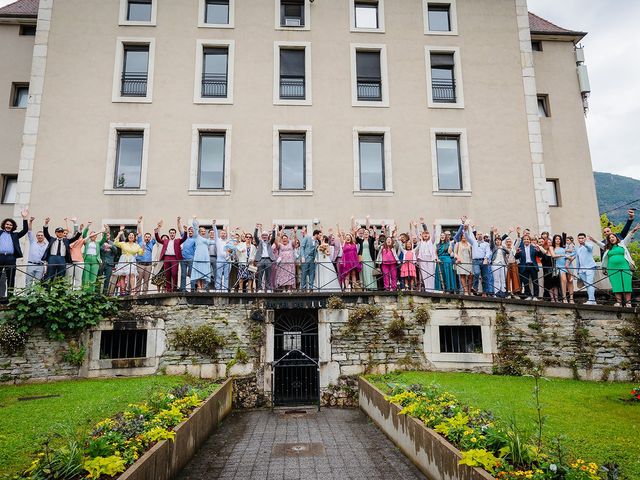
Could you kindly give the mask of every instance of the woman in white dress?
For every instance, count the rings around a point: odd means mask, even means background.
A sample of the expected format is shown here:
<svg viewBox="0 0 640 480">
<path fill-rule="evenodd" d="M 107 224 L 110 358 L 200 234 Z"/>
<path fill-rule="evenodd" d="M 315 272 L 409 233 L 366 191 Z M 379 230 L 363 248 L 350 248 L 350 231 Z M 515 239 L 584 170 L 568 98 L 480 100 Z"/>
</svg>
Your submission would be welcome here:
<svg viewBox="0 0 640 480">
<path fill-rule="evenodd" d="M 317 248 L 315 260 L 316 264 L 316 272 L 314 289 L 321 291 L 341 291 L 337 273 L 333 264 L 335 251 L 334 247 L 329 244 L 329 240 L 327 236 L 323 236 L 321 243 Z"/>
</svg>

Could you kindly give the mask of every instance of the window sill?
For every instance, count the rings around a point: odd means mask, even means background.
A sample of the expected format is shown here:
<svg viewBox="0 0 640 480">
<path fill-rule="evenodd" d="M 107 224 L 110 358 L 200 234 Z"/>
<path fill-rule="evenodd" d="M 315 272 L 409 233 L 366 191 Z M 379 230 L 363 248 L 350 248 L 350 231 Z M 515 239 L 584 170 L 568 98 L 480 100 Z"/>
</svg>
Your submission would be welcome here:
<svg viewBox="0 0 640 480">
<path fill-rule="evenodd" d="M 113 103 L 148 103 L 148 104 L 152 103 L 152 98 L 151 96 L 143 97 L 128 97 L 116 96 L 118 97 L 113 97 L 112 102 Z"/>
<path fill-rule="evenodd" d="M 18 110 L 18 111 L 22 110 L 26 110 L 27 108 L 26 106 L 24 107 L 11 106 L 10 105 L 9 110 Z"/>
<path fill-rule="evenodd" d="M 472 192 L 470 191 L 433 191 L 433 196 L 454 197 L 470 197 L 472 196 Z"/>
<path fill-rule="evenodd" d="M 388 197 L 393 196 L 395 192 L 393 191 L 354 191 L 353 194 L 356 197 Z"/>
<path fill-rule="evenodd" d="M 233 104 L 233 99 L 229 97 L 221 98 L 213 98 L 195 97 L 193 101 L 194 104 L 209 104 L 228 105 Z"/>
<path fill-rule="evenodd" d="M 302 100 L 294 100 L 292 99 L 288 100 L 275 98 L 272 105 L 298 106 L 311 106 L 312 104 L 312 99 L 310 98 Z"/>
<path fill-rule="evenodd" d="M 425 31 L 425 35 L 445 36 L 458 36 L 458 32 L 456 31 Z"/>
<path fill-rule="evenodd" d="M 189 196 L 231 196 L 231 190 L 213 190 L 199 189 L 197 190 L 189 190 L 188 193 Z"/>
<path fill-rule="evenodd" d="M 311 190 L 273 190 L 272 192 L 272 196 L 313 196 L 314 192 Z"/>
<path fill-rule="evenodd" d="M 355 107 L 361 107 L 382 108 L 389 108 L 389 104 L 388 100 L 378 101 L 368 101 L 354 100 L 356 101 L 352 101 L 352 106 Z"/>
<path fill-rule="evenodd" d="M 104 189 L 103 192 L 106 195 L 146 195 L 148 190 L 144 189 Z"/>
<path fill-rule="evenodd" d="M 311 30 L 309 25 L 301 26 L 283 26 L 279 25 L 275 27 L 275 30 L 286 31 L 307 31 Z"/>
<path fill-rule="evenodd" d="M 371 28 L 362 28 L 352 27 L 349 32 L 356 33 L 380 33 L 384 34 L 385 33 L 385 29 L 383 28 L 379 28 L 375 29 Z"/>
<path fill-rule="evenodd" d="M 119 21 L 119 26 L 136 26 L 151 27 L 155 27 L 157 23 L 151 21 L 147 22 L 139 21 L 121 21 L 120 23 Z"/>
<path fill-rule="evenodd" d="M 440 109 L 464 109 L 464 103 L 460 102 L 452 103 L 441 103 L 430 101 L 428 102 L 428 106 L 429 108 Z"/>
<path fill-rule="evenodd" d="M 223 29 L 234 29 L 234 25 L 228 24 L 210 24 L 201 22 L 200 24 L 199 22 L 198 28 L 204 28 Z"/>
</svg>

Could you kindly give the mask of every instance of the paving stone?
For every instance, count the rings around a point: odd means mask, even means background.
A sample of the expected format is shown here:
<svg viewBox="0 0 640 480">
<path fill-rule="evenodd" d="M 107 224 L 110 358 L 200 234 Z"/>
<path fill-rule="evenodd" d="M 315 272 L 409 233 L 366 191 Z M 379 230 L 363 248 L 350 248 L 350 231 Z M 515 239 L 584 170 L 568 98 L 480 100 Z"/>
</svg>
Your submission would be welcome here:
<svg viewBox="0 0 640 480">
<path fill-rule="evenodd" d="M 313 412 L 308 415 L 285 415 L 267 410 L 237 411 L 231 414 L 205 443 L 179 476 L 177 480 L 270 480 L 384 480 L 395 478 L 406 480 L 426 479 L 413 465 L 358 409 L 323 409 L 320 413 Z M 320 444 L 324 447 L 312 455 L 299 456 L 292 452 L 277 455 L 279 446 L 274 456 L 274 446 L 281 444 Z"/>
</svg>

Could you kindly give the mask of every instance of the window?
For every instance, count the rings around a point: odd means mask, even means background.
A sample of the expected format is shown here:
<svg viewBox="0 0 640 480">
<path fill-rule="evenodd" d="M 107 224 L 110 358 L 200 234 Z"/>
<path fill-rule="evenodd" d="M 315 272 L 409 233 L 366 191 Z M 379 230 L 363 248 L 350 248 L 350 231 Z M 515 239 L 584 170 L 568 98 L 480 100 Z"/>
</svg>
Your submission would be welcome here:
<svg viewBox="0 0 640 480">
<path fill-rule="evenodd" d="M 360 190 L 385 190 L 384 153 L 384 135 L 359 135 L 359 161 L 360 183 Z"/>
<path fill-rule="evenodd" d="M 436 4 L 428 3 L 428 27 L 429 31 L 438 32 L 451 32 L 450 9 L 450 4 Z"/>
<path fill-rule="evenodd" d="M 120 0 L 119 25 L 128 26 L 155 26 L 158 0 Z"/>
<path fill-rule="evenodd" d="M 355 14 L 355 28 L 370 29 L 379 29 L 378 2 L 354 2 Z"/>
<path fill-rule="evenodd" d="M 19 35 L 24 36 L 35 36 L 36 34 L 36 25 L 20 25 Z"/>
<path fill-rule="evenodd" d="M 225 132 L 200 132 L 199 149 L 198 176 L 198 189 L 224 189 L 225 153 Z"/>
<path fill-rule="evenodd" d="M 481 329 L 481 326 L 439 326 L 440 348 L 440 353 L 482 353 L 483 349 Z"/>
<path fill-rule="evenodd" d="M 547 193 L 547 197 L 548 203 L 550 207 L 560 207 L 559 196 L 559 192 L 558 183 L 559 183 L 557 179 L 547 179 L 546 182 Z"/>
<path fill-rule="evenodd" d="M 306 180 L 305 176 L 306 166 L 305 144 L 306 136 L 304 133 L 280 133 L 280 141 L 279 184 L 279 190 L 306 190 Z"/>
<path fill-rule="evenodd" d="M 463 196 L 471 196 L 470 163 L 466 128 L 430 128 L 431 148 L 431 159 L 433 186 L 433 195 L 458 197 Z"/>
<path fill-rule="evenodd" d="M 305 99 L 305 49 L 280 48 L 280 93 L 279 95 L 281 99 Z"/>
<path fill-rule="evenodd" d="M 204 19 L 206 24 L 228 25 L 230 22 L 230 9 L 229 0 L 205 0 L 205 6 Z"/>
<path fill-rule="evenodd" d="M 538 95 L 537 98 L 538 112 L 538 116 L 541 117 L 549 117 L 550 115 L 549 104 L 548 96 L 546 95 Z"/>
<path fill-rule="evenodd" d="M 203 51 L 203 63 L 202 84 L 201 97 L 227 97 L 228 69 L 228 47 L 206 47 Z"/>
<path fill-rule="evenodd" d="M 196 45 L 196 62 L 194 92 L 194 103 L 233 104 L 233 80 L 234 40 L 197 40 Z"/>
<path fill-rule="evenodd" d="M 431 53 L 431 72 L 432 94 L 433 102 L 440 103 L 456 103 L 456 98 L 454 67 L 454 55 L 451 53 Z"/>
<path fill-rule="evenodd" d="M 17 188 L 17 175 L 3 175 L 3 185 L 2 200 L 2 204 L 15 204 L 16 200 Z"/>
<path fill-rule="evenodd" d="M 430 35 L 457 35 L 457 25 L 456 0 L 442 0 L 434 1 L 422 0 L 423 5 L 424 27 L 424 33 Z"/>
<path fill-rule="evenodd" d="M 128 0 L 127 11 L 127 21 L 142 22 L 150 22 L 152 15 L 152 0 Z"/>
<path fill-rule="evenodd" d="M 437 163 L 438 179 L 438 190 L 462 190 L 462 177 L 460 157 L 460 140 L 458 136 L 451 136 L 437 135 L 436 140 Z"/>
<path fill-rule="evenodd" d="M 100 359 L 146 358 L 147 344 L 147 330 L 105 330 L 100 332 Z"/>
<path fill-rule="evenodd" d="M 459 47 L 425 46 L 426 59 L 427 89 L 428 107 L 433 108 L 464 108 L 464 101 L 462 83 L 462 73 L 460 53 Z"/>
<path fill-rule="evenodd" d="M 534 51 L 542 52 L 543 50 L 542 41 L 533 41 L 532 39 L 531 44 L 533 52 Z"/>
<path fill-rule="evenodd" d="M 11 106 L 14 108 L 26 108 L 28 103 L 29 91 L 29 84 L 21 84 L 15 83 L 12 85 L 12 89 Z"/>
<path fill-rule="evenodd" d="M 149 66 L 149 45 L 125 45 L 124 48 L 121 89 L 120 94 L 123 97 L 147 97 L 148 68 Z"/>
<path fill-rule="evenodd" d="M 356 51 L 356 58 L 357 84 L 357 99 L 360 101 L 382 101 L 382 83 L 380 61 L 380 51 Z"/>
<path fill-rule="evenodd" d="M 280 26 L 285 27 L 305 27 L 305 0 L 280 0 Z"/>
<path fill-rule="evenodd" d="M 117 149 L 115 175 L 113 189 L 137 189 L 141 187 L 141 177 L 143 153 L 144 133 L 139 131 L 118 131 L 117 136 Z"/>
</svg>

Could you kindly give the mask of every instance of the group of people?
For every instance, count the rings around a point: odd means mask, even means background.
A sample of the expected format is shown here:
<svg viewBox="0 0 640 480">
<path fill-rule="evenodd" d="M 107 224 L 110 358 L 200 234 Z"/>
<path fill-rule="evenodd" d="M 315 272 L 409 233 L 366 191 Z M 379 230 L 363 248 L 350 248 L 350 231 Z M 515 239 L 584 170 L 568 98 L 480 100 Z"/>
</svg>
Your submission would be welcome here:
<svg viewBox="0 0 640 480">
<path fill-rule="evenodd" d="M 33 232 L 34 218 L 24 209 L 22 231 L 13 219 L 4 219 L 0 233 L 0 274 L 5 273 L 9 295 L 14 287 L 17 260 L 23 257 L 19 239 L 28 234 L 29 246 L 25 271 L 27 289 L 36 281 L 65 277 L 75 286 L 85 285 L 108 294 L 131 295 L 148 292 L 152 283 L 160 291 L 238 291 L 243 292 L 302 291 L 416 290 L 502 297 L 517 297 L 535 300 L 541 297 L 553 301 L 574 303 L 574 280 L 581 280 L 587 292 L 588 304 L 596 304 L 596 247 L 600 248 L 600 256 L 619 306 L 630 305 L 634 263 L 627 246 L 640 227 L 632 228 L 636 211 L 630 209 L 627 223 L 619 235 L 605 227 L 602 242 L 580 232 L 575 239 L 568 235 L 543 232 L 538 236 L 519 226 L 502 233 L 493 226 L 486 234 L 477 230 L 464 215 L 456 232 L 444 231 L 436 238 L 436 226 L 430 231 L 423 218 L 410 222 L 407 232 L 383 224 L 377 228 L 370 225 L 368 215 L 365 225 L 357 225 L 352 216 L 350 228 L 307 231 L 306 227 L 286 229 L 273 225 L 268 230 L 258 223 L 252 233 L 236 228 L 231 231 L 219 227 L 213 219 L 209 229 L 199 225 L 194 215 L 191 225 L 184 225 L 178 216 L 175 228 L 162 233 L 163 221 L 158 222 L 153 232 L 143 233 L 139 216 L 136 231 L 127 231 L 121 225 L 113 239 L 108 225 L 97 231 L 90 221 L 80 225 L 72 218 L 73 227 L 56 227 L 52 237 L 49 231 L 50 218 L 45 218 L 42 231 Z"/>
</svg>

